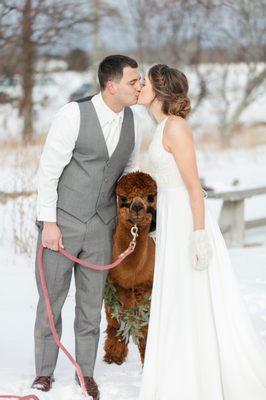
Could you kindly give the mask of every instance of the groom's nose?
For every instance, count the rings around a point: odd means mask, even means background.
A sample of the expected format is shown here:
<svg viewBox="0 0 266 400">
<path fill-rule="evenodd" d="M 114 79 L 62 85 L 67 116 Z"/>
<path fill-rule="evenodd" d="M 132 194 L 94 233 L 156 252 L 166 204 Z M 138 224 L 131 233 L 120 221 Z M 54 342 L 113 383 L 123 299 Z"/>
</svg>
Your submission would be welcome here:
<svg viewBox="0 0 266 400">
<path fill-rule="evenodd" d="M 136 84 L 136 89 L 139 93 L 141 90 L 142 86 L 140 81 L 137 81 Z"/>
</svg>

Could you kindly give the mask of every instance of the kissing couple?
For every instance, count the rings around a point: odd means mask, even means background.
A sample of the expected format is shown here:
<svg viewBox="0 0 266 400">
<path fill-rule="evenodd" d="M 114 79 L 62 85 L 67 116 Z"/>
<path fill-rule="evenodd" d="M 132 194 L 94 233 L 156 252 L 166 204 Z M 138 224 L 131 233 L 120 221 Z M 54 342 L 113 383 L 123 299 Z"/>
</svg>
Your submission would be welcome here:
<svg viewBox="0 0 266 400">
<path fill-rule="evenodd" d="M 115 189 L 116 183 L 123 174 L 138 170 L 142 126 L 145 121 L 130 107 L 137 103 L 148 109 L 157 123 L 147 153 L 150 173 L 157 183 L 157 220 L 155 265 L 147 346 L 138 400 L 266 400 L 266 354 L 264 346 L 254 329 L 238 287 L 226 246 L 216 221 L 209 212 L 199 178 L 192 132 L 187 119 L 191 108 L 188 93 L 189 87 L 188 80 L 183 72 L 164 64 L 152 65 L 142 83 L 137 61 L 124 55 L 110 55 L 101 61 L 98 70 L 100 92 L 92 96 L 68 103 L 57 112 L 52 122 L 41 157 L 38 173 L 37 223 L 39 231 L 37 249 L 42 244 L 46 248 L 43 259 L 48 287 L 57 331 L 60 337 L 62 330 L 61 311 L 70 287 L 73 263 L 58 252 L 59 247 L 64 247 L 77 257 L 95 264 L 109 264 L 112 256 L 112 237 L 117 215 Z M 75 264 L 76 303 L 74 328 L 75 334 L 75 355 L 84 377 L 87 393 L 95 400 L 100 400 L 100 391 L 94 379 L 94 370 L 98 346 L 102 304 L 108 271 L 95 271 Z M 59 350 L 50 332 L 38 271 L 36 277 L 39 295 L 35 326 L 35 356 L 36 376 L 31 387 L 45 391 L 51 390 Z"/>
</svg>

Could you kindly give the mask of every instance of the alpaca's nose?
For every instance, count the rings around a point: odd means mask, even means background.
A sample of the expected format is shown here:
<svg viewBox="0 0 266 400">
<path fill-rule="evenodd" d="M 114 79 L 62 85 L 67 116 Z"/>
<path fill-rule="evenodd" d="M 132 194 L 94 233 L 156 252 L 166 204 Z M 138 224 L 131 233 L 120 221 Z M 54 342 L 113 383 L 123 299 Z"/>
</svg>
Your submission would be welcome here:
<svg viewBox="0 0 266 400">
<path fill-rule="evenodd" d="M 143 204 L 139 203 L 134 203 L 132 206 L 132 210 L 136 212 L 140 211 L 140 210 L 144 209 L 144 208 Z"/>
</svg>

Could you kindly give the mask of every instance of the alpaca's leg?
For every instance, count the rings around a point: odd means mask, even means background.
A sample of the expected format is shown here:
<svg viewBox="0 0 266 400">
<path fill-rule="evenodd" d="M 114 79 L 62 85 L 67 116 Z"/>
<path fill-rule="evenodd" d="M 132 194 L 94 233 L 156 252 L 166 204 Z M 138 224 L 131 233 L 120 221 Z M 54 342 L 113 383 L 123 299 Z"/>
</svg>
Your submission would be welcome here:
<svg viewBox="0 0 266 400">
<path fill-rule="evenodd" d="M 104 361 L 108 363 L 115 363 L 119 365 L 123 363 L 127 357 L 128 351 L 128 344 L 123 340 L 121 335 L 117 336 L 117 332 L 119 328 L 119 324 L 117 320 L 111 317 L 110 313 L 106 311 L 108 324 L 106 331 L 106 336 L 104 348 L 105 352 Z"/>
<path fill-rule="evenodd" d="M 141 338 L 139 338 L 138 346 L 141 360 L 142 366 L 144 363 L 145 355 L 146 343 L 147 339 L 148 327 L 146 326 L 141 330 L 143 337 Z"/>
</svg>

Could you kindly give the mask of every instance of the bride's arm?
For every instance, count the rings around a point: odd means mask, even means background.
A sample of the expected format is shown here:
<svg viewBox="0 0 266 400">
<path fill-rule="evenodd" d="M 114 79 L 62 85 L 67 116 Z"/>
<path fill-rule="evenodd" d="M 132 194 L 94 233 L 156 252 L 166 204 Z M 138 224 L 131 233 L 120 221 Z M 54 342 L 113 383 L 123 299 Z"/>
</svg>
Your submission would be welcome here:
<svg viewBox="0 0 266 400">
<path fill-rule="evenodd" d="M 173 116 L 168 119 L 165 126 L 163 138 L 163 144 L 167 151 L 171 152 L 173 155 L 181 175 L 189 194 L 193 220 L 194 230 L 204 229 L 204 216 L 205 212 L 204 207 L 204 197 L 200 182 L 196 160 L 195 147 L 192 132 L 186 121 L 182 118 Z"/>
</svg>

